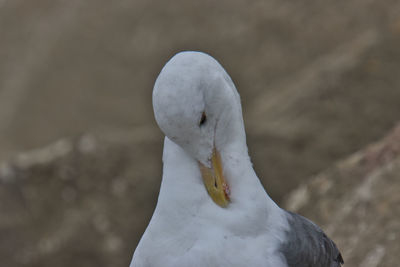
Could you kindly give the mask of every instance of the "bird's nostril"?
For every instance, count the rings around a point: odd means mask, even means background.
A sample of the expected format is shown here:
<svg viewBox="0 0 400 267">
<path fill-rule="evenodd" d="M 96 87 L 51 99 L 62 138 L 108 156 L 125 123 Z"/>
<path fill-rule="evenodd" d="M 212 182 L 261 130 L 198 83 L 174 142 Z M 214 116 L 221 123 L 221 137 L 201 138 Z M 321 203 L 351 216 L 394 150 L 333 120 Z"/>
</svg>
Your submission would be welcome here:
<svg viewBox="0 0 400 267">
<path fill-rule="evenodd" d="M 205 112 L 203 111 L 199 124 L 199 126 L 205 125 L 203 124 L 206 122 L 207 118 Z"/>
</svg>

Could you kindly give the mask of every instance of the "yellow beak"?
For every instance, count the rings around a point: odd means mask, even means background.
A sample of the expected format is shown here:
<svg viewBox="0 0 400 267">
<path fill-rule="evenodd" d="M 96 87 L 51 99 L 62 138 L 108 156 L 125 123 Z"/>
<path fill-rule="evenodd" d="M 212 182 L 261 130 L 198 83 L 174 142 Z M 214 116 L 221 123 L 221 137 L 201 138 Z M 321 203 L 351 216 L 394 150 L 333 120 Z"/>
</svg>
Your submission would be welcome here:
<svg viewBox="0 0 400 267">
<path fill-rule="evenodd" d="M 212 166 L 213 167 L 209 168 L 200 163 L 199 163 L 202 176 L 204 183 L 208 193 L 213 200 L 216 204 L 222 207 L 226 207 L 230 201 L 229 196 L 230 192 L 229 187 L 223 175 L 223 168 L 220 155 L 218 151 L 215 148 L 212 155 Z"/>
</svg>

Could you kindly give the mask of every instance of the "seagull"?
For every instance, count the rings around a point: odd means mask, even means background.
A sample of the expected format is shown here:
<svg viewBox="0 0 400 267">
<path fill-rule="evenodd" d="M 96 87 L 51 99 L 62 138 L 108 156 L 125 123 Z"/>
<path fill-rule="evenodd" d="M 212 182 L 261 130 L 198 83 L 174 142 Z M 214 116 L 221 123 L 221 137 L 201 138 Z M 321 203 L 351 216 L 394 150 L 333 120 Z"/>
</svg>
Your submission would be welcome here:
<svg viewBox="0 0 400 267">
<path fill-rule="evenodd" d="M 153 106 L 156 121 L 165 135 L 163 155 L 163 175 L 157 205 L 151 220 L 134 253 L 130 267 L 296 267 L 340 267 L 344 260 L 334 242 L 315 224 L 302 216 L 282 209 L 269 197 L 254 170 L 248 153 L 240 97 L 230 77 L 221 65 L 211 56 L 202 52 L 184 51 L 173 56 L 165 65 L 156 80 L 153 91 Z"/>
</svg>

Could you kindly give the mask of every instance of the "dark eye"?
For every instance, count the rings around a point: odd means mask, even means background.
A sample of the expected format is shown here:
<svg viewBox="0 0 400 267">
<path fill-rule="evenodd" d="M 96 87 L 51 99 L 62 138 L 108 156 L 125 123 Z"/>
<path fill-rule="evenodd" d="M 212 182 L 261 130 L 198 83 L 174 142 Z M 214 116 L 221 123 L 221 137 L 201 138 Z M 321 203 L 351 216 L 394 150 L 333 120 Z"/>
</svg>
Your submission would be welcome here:
<svg viewBox="0 0 400 267">
<path fill-rule="evenodd" d="M 199 126 L 200 126 L 204 125 L 207 119 L 205 112 L 203 112 L 201 118 L 199 122 Z"/>
</svg>

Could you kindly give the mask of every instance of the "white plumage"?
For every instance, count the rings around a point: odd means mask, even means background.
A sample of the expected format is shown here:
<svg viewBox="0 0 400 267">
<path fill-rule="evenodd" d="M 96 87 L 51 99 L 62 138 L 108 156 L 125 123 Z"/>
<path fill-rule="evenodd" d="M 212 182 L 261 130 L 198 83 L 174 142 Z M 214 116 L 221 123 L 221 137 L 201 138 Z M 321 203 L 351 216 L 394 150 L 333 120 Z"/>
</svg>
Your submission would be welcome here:
<svg viewBox="0 0 400 267">
<path fill-rule="evenodd" d="M 155 84 L 153 94 L 153 106 L 157 123 L 165 134 L 162 182 L 156 210 L 134 254 L 131 267 L 186 267 L 190 266 L 227 267 L 264 267 L 268 266 L 279 267 L 289 266 L 282 250 L 290 231 L 288 213 L 277 206 L 266 193 L 254 171 L 248 154 L 239 94 L 229 76 L 217 61 L 204 53 L 196 52 L 183 52 L 174 56 L 163 68 Z M 224 208 L 211 199 L 214 188 L 205 187 L 204 178 L 200 165 L 211 170 L 215 167 L 212 160 L 218 151 L 223 168 L 223 179 L 214 174 L 216 190 L 230 203 Z M 216 187 L 218 179 L 227 183 L 230 191 Z"/>
</svg>

